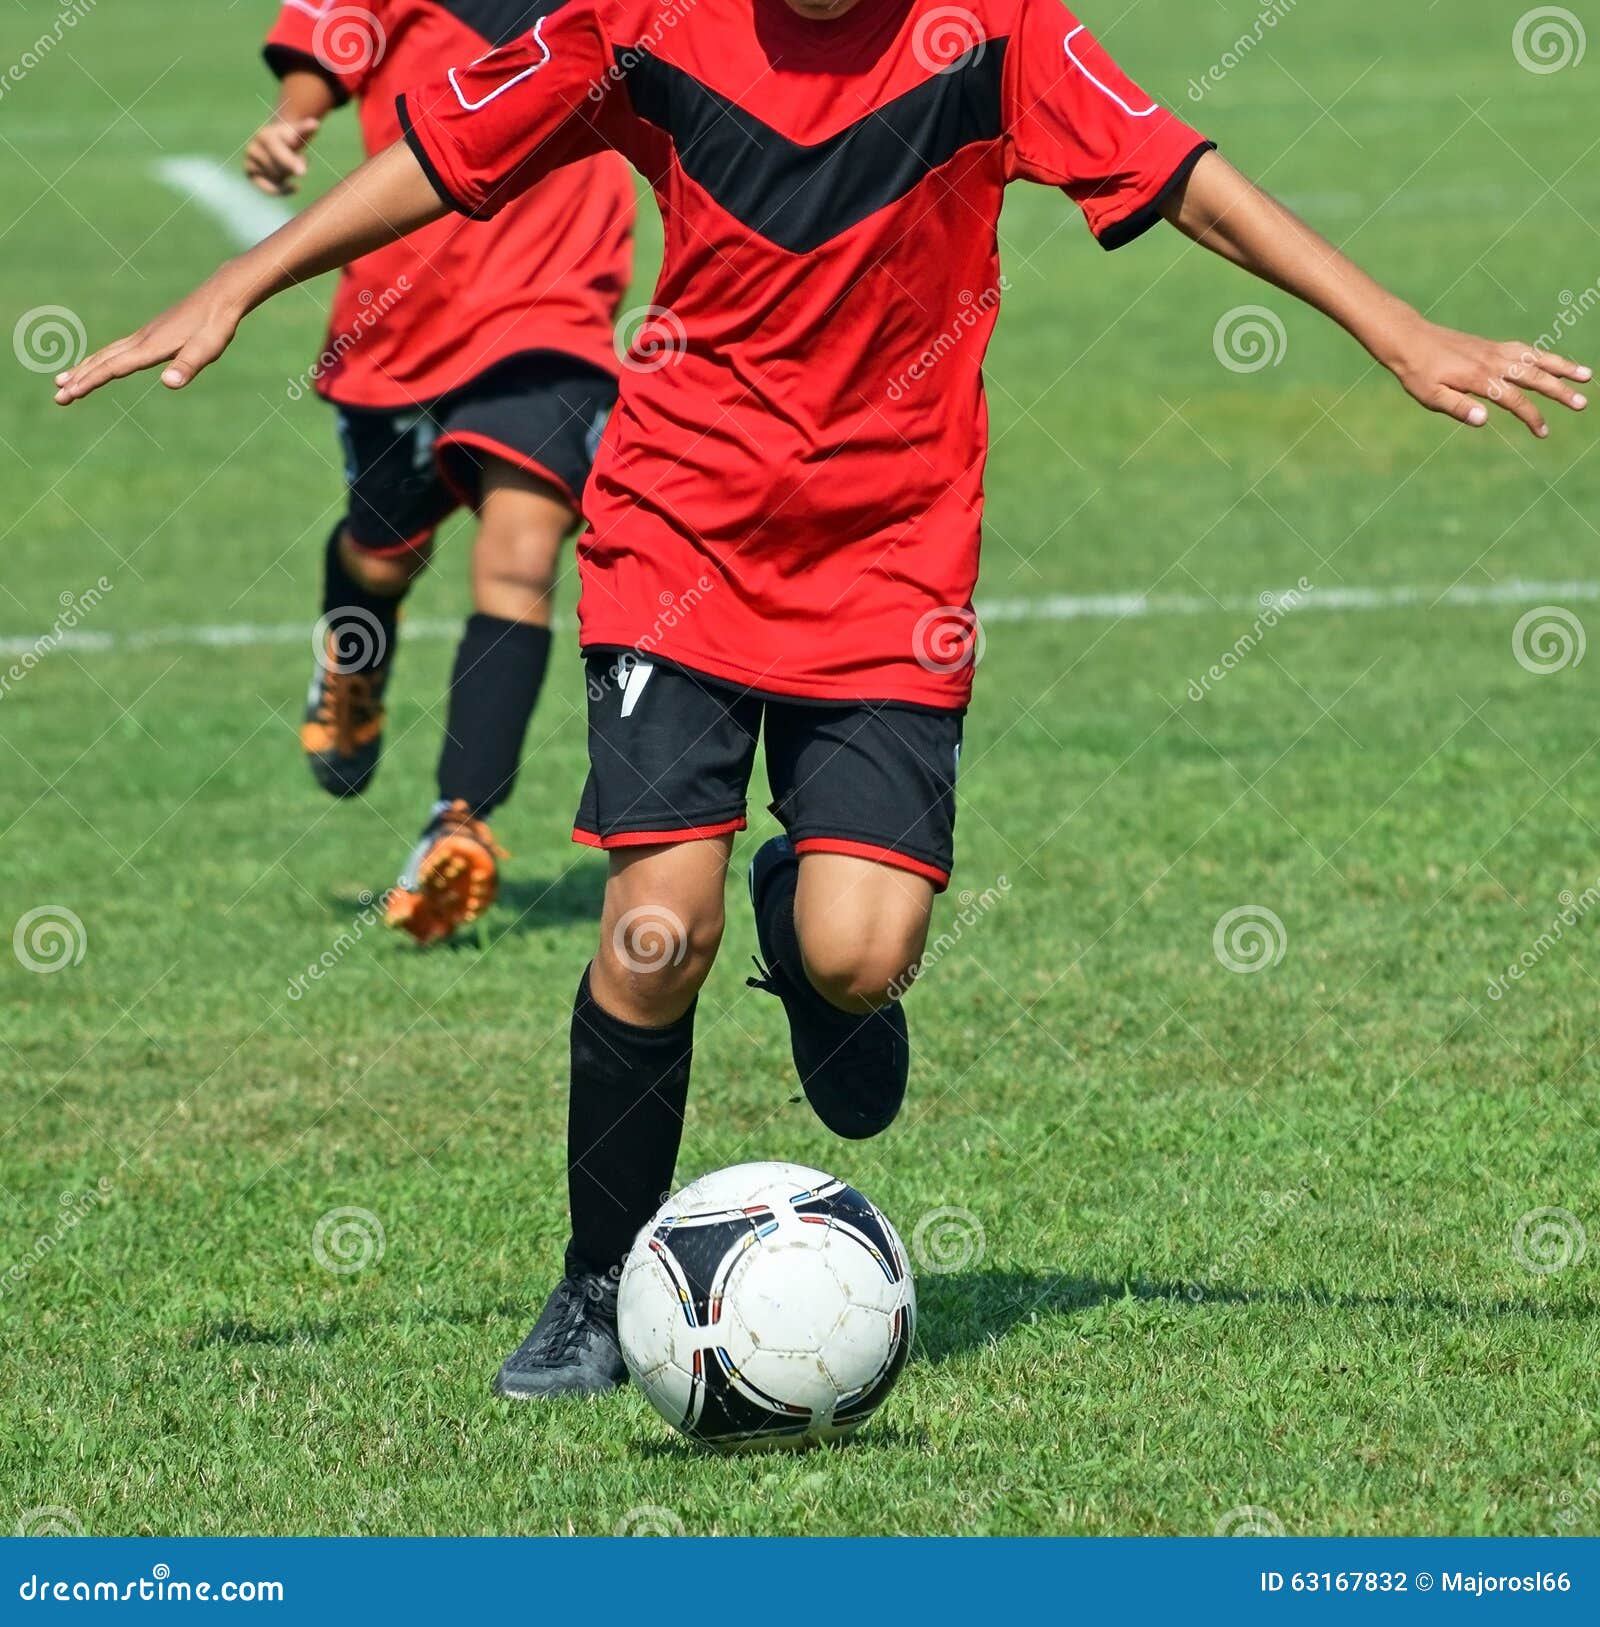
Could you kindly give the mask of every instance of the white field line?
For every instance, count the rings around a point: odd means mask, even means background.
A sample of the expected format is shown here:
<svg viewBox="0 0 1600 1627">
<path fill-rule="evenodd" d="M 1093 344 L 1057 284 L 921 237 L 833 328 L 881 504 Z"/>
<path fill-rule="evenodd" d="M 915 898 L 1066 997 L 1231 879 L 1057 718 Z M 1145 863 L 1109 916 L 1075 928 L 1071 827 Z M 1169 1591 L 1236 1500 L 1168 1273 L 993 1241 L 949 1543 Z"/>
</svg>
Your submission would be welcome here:
<svg viewBox="0 0 1600 1627">
<path fill-rule="evenodd" d="M 242 177 L 213 160 L 200 156 L 180 156 L 161 160 L 153 167 L 158 178 L 171 189 L 193 201 L 212 216 L 239 248 L 250 248 L 287 222 L 293 216 L 290 207 L 258 191 Z"/>
<path fill-rule="evenodd" d="M 1048 596 L 980 602 L 976 609 L 982 623 L 1114 619 L 1165 615 L 1182 616 L 1250 612 L 1273 608 L 1283 612 L 1400 609 L 1421 605 L 1448 609 L 1600 599 L 1600 581 L 1578 580 L 1560 582 L 1512 580 L 1492 585 L 1434 588 L 1417 586 L 1312 588 L 1281 592 L 1267 591 L 1254 598 L 1214 598 L 1196 595 L 1131 594 L 1090 596 Z"/>
<path fill-rule="evenodd" d="M 984 624 L 1136 619 L 1153 617 L 1253 614 L 1270 607 L 1295 615 L 1317 611 L 1369 612 L 1427 606 L 1447 609 L 1600 600 L 1600 580 L 1538 581 L 1510 580 L 1496 585 L 1437 588 L 1414 586 L 1325 588 L 1215 599 L 1203 596 L 1135 593 L 1081 596 L 1046 596 L 980 601 L 977 615 Z M 57 649 L 86 654 L 134 651 L 161 647 L 222 648 L 302 644 L 312 652 L 312 621 L 294 623 L 186 625 L 120 632 L 64 630 L 58 634 L 0 636 L 0 658 Z M 402 625 L 405 639 L 457 638 L 461 621 L 408 617 Z"/>
</svg>

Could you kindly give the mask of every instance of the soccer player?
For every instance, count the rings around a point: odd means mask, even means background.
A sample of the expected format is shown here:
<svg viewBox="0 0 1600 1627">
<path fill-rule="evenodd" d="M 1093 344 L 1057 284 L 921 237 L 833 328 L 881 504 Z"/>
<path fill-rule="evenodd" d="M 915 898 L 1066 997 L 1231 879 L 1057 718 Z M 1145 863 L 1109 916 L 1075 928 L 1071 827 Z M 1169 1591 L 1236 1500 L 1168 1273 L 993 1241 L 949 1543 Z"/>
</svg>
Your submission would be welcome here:
<svg viewBox="0 0 1600 1627">
<path fill-rule="evenodd" d="M 582 645 L 590 665 L 590 770 L 575 834 L 611 855 L 597 954 L 581 976 L 572 1020 L 567 1274 L 496 1381 L 500 1394 L 527 1397 L 609 1389 L 625 1376 L 615 1331 L 616 1268 L 672 1180 L 691 1068 L 695 1003 L 722 936 L 724 883 L 759 734 L 784 835 L 759 850 L 749 874 L 767 988 L 784 1003 L 804 1091 L 825 1124 L 851 1138 L 883 1131 L 906 1089 L 908 1046 L 901 997 L 918 967 L 934 898 L 951 872 L 954 787 L 970 664 L 985 428 L 980 368 L 999 283 L 996 225 L 1005 184 L 1023 178 L 1063 189 L 1107 249 L 1162 221 L 1324 312 L 1350 332 L 1424 406 L 1479 427 L 1492 400 L 1544 436 L 1536 394 L 1580 410 L 1589 370 L 1558 357 L 1453 331 L 1424 318 L 1238 173 L 1202 137 L 1132 83 L 1059 0 L 972 0 L 969 36 L 950 49 L 950 8 L 933 0 L 568 0 L 514 42 L 403 97 L 404 137 L 304 215 L 141 330 L 59 376 L 63 405 L 142 367 L 181 389 L 225 349 L 243 315 L 280 289 L 454 211 L 491 215 L 557 166 L 610 147 L 627 154 L 656 189 L 666 230 L 658 295 L 679 342 L 664 366 L 627 376 L 592 476 L 580 553 Z"/>
<path fill-rule="evenodd" d="M 459 505 L 473 510 L 472 612 L 455 656 L 435 801 L 420 838 L 386 904 L 387 921 L 429 944 L 476 918 L 495 898 L 501 852 L 486 821 L 511 792 L 549 657 L 553 579 L 617 385 L 611 325 L 630 276 L 634 198 L 627 164 L 609 151 L 541 180 L 491 221 L 446 220 L 352 261 L 337 286 L 325 349 L 310 372 L 315 389 L 334 406 L 347 471 L 347 508 L 326 542 L 319 647 L 300 738 L 316 781 L 335 797 L 362 793 L 378 766 L 401 602 L 429 558 L 437 526 Z M 368 153 L 398 140 L 397 93 L 526 30 L 529 6 L 510 0 L 285 0 L 263 54 L 281 82 L 275 114 L 246 147 L 245 172 L 264 192 L 290 194 L 307 170 L 305 149 L 334 108 L 354 100 Z"/>
</svg>

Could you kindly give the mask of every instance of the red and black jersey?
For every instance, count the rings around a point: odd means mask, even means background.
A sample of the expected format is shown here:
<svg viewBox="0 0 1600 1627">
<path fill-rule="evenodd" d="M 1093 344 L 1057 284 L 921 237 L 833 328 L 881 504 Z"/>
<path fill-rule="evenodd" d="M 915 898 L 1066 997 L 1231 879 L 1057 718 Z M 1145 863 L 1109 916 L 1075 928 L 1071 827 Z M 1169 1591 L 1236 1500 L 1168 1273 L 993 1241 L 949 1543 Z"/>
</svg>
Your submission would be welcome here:
<svg viewBox="0 0 1600 1627">
<path fill-rule="evenodd" d="M 614 147 L 652 183 L 663 214 L 666 245 L 652 332 L 624 381 L 587 493 L 581 619 L 585 646 L 644 646 L 663 658 L 770 693 L 826 700 L 889 699 L 947 708 L 966 704 L 972 671 L 949 635 L 969 611 L 977 571 L 986 421 L 980 370 L 1001 287 L 996 232 L 1004 185 L 1019 177 L 1062 187 L 1109 248 L 1137 236 L 1208 144 L 1134 85 L 1059 0 L 974 0 L 970 11 L 935 0 L 861 0 L 841 17 L 808 21 L 781 0 L 569 0 L 508 46 L 404 96 L 400 112 L 408 140 L 444 197 L 473 217 L 490 217 L 556 165 Z"/>
<path fill-rule="evenodd" d="M 615 374 L 613 321 L 630 276 L 635 197 L 626 163 L 609 151 L 548 175 L 489 223 L 446 220 L 352 263 L 342 276 L 331 314 L 327 346 L 314 371 L 318 392 L 347 406 L 378 407 L 413 406 L 453 391 L 507 356 L 533 350 L 562 351 Z M 526 0 L 285 0 L 264 52 L 275 73 L 310 67 L 328 80 L 341 100 L 358 99 L 364 145 L 371 154 L 401 137 L 394 103 L 398 91 L 527 32 L 550 5 Z"/>
</svg>

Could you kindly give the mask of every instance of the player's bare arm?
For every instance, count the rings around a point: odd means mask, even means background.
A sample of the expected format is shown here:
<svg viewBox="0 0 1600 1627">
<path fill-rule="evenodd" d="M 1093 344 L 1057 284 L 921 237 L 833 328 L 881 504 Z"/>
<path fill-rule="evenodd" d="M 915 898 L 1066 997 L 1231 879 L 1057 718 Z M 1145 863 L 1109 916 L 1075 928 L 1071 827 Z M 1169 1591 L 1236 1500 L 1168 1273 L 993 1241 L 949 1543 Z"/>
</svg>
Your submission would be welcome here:
<svg viewBox="0 0 1600 1627">
<path fill-rule="evenodd" d="M 108 345 L 56 377 L 56 403 L 66 406 L 117 379 L 166 363 L 160 382 L 172 389 L 182 388 L 224 352 L 243 317 L 273 295 L 342 265 L 444 217 L 448 209 L 405 143 L 397 143 L 360 166 L 316 203 L 257 246 L 223 265 L 193 292 L 133 334 Z"/>
<path fill-rule="evenodd" d="M 1163 210 L 1168 220 L 1196 242 L 1311 305 L 1341 325 L 1383 365 L 1420 404 L 1477 429 L 1489 421 L 1485 399 L 1506 408 L 1543 439 L 1549 428 L 1530 391 L 1580 412 L 1588 400 L 1571 386 L 1591 380 L 1591 368 L 1521 343 L 1493 341 L 1435 324 L 1374 280 L 1342 252 L 1213 152 L 1206 154 Z"/>
<path fill-rule="evenodd" d="M 336 105 L 336 93 L 326 77 L 308 69 L 293 69 L 283 75 L 274 116 L 257 131 L 245 148 L 243 167 L 245 175 L 258 189 L 272 196 L 294 195 L 307 170 L 306 150 L 324 120 Z"/>
</svg>

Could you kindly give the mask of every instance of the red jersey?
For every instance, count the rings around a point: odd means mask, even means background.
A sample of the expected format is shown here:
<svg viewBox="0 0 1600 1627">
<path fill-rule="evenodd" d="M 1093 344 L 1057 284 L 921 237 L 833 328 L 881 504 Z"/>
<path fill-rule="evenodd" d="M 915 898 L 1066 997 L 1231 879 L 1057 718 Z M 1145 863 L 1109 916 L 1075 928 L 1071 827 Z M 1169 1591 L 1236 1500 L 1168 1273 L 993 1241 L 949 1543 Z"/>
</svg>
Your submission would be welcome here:
<svg viewBox="0 0 1600 1627">
<path fill-rule="evenodd" d="M 635 200 L 625 160 L 608 152 L 549 175 L 491 222 L 441 221 L 344 269 L 332 309 L 327 344 L 312 371 L 318 393 L 349 406 L 384 408 L 415 405 L 458 388 L 499 360 L 530 349 L 565 352 L 615 375 L 613 320 L 630 275 Z M 373 154 L 401 138 L 394 97 L 404 88 L 524 33 L 547 6 L 510 0 L 285 0 L 264 52 L 275 73 L 311 68 L 330 82 L 340 100 L 358 99 L 364 147 Z"/>
<path fill-rule="evenodd" d="M 585 646 L 641 646 L 662 658 L 769 693 L 840 702 L 879 699 L 958 709 L 970 696 L 971 594 L 977 577 L 986 420 L 980 369 L 1001 289 L 996 230 L 1005 184 L 1020 177 L 1063 188 L 1107 248 L 1137 236 L 1210 143 L 1135 87 L 1059 0 L 863 0 L 834 20 L 805 20 L 781 0 L 569 0 L 514 43 L 401 98 L 406 137 L 443 196 L 472 216 L 491 215 L 558 164 L 611 147 L 625 154 L 653 185 L 665 224 L 664 260 L 651 335 L 624 376 L 586 496 L 580 615 Z"/>
</svg>

